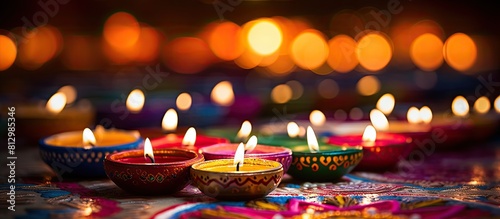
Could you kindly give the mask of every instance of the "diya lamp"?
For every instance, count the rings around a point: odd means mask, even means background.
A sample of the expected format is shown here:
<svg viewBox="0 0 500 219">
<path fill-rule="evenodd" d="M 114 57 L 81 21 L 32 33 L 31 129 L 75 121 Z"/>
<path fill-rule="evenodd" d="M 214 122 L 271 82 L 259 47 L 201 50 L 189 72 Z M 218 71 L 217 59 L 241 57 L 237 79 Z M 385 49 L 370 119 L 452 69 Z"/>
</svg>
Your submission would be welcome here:
<svg viewBox="0 0 500 219">
<path fill-rule="evenodd" d="M 158 195 L 171 194 L 181 190 L 191 182 L 189 175 L 191 165 L 195 164 L 204 160 L 203 155 L 191 150 L 170 148 L 160 149 L 154 149 L 149 138 L 146 138 L 143 149 L 130 150 L 113 153 L 106 156 L 104 162 L 104 169 L 108 177 L 119 187 L 129 193 L 147 195 Z"/>
<path fill-rule="evenodd" d="M 73 87 L 71 86 L 65 86 L 53 95 L 45 102 L 21 104 L 15 106 L 16 129 L 16 133 L 23 138 L 17 139 L 20 144 L 23 140 L 27 144 L 36 145 L 41 138 L 51 135 L 63 132 L 77 130 L 81 130 L 94 124 L 95 110 L 88 101 L 82 100 L 75 102 L 76 98 L 76 89 L 71 93 L 65 92 L 65 87 Z"/>
<path fill-rule="evenodd" d="M 473 113 L 471 113 L 470 118 L 472 121 L 474 128 L 474 135 L 475 141 L 483 141 L 489 138 L 495 134 L 500 124 L 500 115 L 497 110 L 496 112 L 491 110 L 491 105 L 490 101 L 485 95 L 475 100 L 473 107 Z M 495 102 L 499 102 L 497 105 L 500 105 L 500 95 Z"/>
<path fill-rule="evenodd" d="M 289 149 L 284 147 L 263 145 L 258 144 L 257 136 L 252 136 L 245 145 L 244 156 L 246 158 L 258 158 L 276 161 L 281 163 L 283 167 L 285 173 L 287 172 L 292 160 L 292 151 Z M 223 144 L 218 144 L 201 148 L 200 151 L 204 156 L 206 160 L 227 159 L 233 158 L 235 152 L 238 147 L 238 144 L 221 143 Z"/>
<path fill-rule="evenodd" d="M 211 160 L 193 164 L 191 168 L 191 178 L 194 184 L 200 191 L 206 195 L 217 199 L 226 200 L 235 200 L 242 201 L 265 197 L 268 194 L 277 188 L 282 179 L 284 173 L 282 164 L 280 162 L 257 158 L 244 158 L 245 145 L 240 143 L 234 155 L 234 159 L 221 159 Z"/>
<path fill-rule="evenodd" d="M 414 147 L 412 145 L 412 138 L 400 134 L 388 133 L 377 133 L 376 129 L 372 126 L 368 125 L 362 135 L 352 135 L 332 136 L 327 139 L 327 142 L 331 144 L 347 147 L 357 147 L 361 146 L 363 149 L 363 158 L 356 168 L 358 170 L 386 170 L 395 167 L 399 160 L 406 158 Z"/>
<path fill-rule="evenodd" d="M 470 141 L 474 138 L 474 126 L 473 122 L 469 117 L 469 111 L 470 107 L 466 99 L 462 96 L 458 96 L 453 100 L 451 108 L 452 114 L 448 113 L 443 113 L 433 116 L 432 122 L 430 124 L 432 128 L 432 133 L 439 134 L 440 138 L 436 140 L 437 144 L 436 145 L 438 149 L 446 149 L 454 147 L 458 147 L 465 144 Z"/>
<path fill-rule="evenodd" d="M 105 129 L 101 126 L 97 126 L 93 133 L 88 127 L 81 131 L 75 131 L 65 132 L 46 137 L 39 141 L 39 145 L 40 155 L 43 161 L 52 168 L 55 173 L 60 177 L 104 177 L 105 173 L 103 167 L 103 161 L 105 156 L 111 153 L 138 148 L 142 140 L 137 131 L 131 131 L 115 129 Z"/>
<path fill-rule="evenodd" d="M 308 126 L 307 131 L 307 145 L 297 145 L 291 146 L 293 161 L 287 173 L 296 179 L 304 181 L 314 182 L 333 181 L 337 180 L 354 169 L 360 162 L 363 158 L 363 152 L 362 148 L 358 146 L 348 147 L 326 144 L 319 144 L 315 134 L 311 126 Z"/>
</svg>

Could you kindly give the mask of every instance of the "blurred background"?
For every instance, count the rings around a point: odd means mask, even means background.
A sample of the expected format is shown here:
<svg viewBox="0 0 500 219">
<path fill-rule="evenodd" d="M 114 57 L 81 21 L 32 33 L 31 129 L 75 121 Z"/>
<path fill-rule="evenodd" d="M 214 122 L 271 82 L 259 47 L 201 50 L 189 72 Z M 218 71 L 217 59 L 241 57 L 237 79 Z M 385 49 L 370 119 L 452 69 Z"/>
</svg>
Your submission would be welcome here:
<svg viewBox="0 0 500 219">
<path fill-rule="evenodd" d="M 165 111 L 171 107 L 179 111 L 179 125 L 206 127 L 231 123 L 240 125 L 243 120 L 268 120 L 293 114 L 308 113 L 316 108 L 325 112 L 327 119 L 344 120 L 363 118 L 384 93 L 394 94 L 397 106 L 415 105 L 419 107 L 429 104 L 434 111 L 447 111 L 456 95 L 464 95 L 471 105 L 483 95 L 491 102 L 492 108 L 500 103 L 495 101 L 500 92 L 499 62 L 500 52 L 498 23 L 500 15 L 494 6 L 481 2 L 438 2 L 414 0 L 356 1 L 233 0 L 168 1 L 152 0 L 139 1 L 93 0 L 83 1 L 61 0 L 42 0 L 37 1 L 11 1 L 1 9 L 0 32 L 0 101 L 3 106 L 17 106 L 19 121 L 27 114 L 41 114 L 23 108 L 46 106 L 46 102 L 64 86 L 67 108 L 85 107 L 94 110 L 91 125 L 100 124 L 111 127 L 128 128 L 159 126 Z M 145 99 L 138 111 L 125 106 L 128 99 L 133 101 Z M 135 88 L 139 93 L 129 96 Z"/>
</svg>

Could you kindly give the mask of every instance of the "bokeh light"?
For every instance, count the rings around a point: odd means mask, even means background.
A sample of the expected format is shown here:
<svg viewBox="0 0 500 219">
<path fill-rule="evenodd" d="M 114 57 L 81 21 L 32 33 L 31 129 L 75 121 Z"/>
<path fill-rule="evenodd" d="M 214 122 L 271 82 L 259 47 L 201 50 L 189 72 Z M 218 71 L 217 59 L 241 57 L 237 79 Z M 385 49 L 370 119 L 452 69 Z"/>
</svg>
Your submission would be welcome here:
<svg viewBox="0 0 500 219">
<path fill-rule="evenodd" d="M 293 80 L 286 82 L 286 86 L 287 84 L 292 90 L 292 95 L 291 99 L 294 100 L 298 99 L 303 95 L 304 89 L 303 85 L 298 81 L 296 80 Z"/>
<path fill-rule="evenodd" d="M 251 49 L 257 53 L 261 55 L 269 55 L 277 51 L 281 45 L 283 39 L 282 32 L 278 25 L 274 21 L 270 19 L 260 19 L 253 23 L 248 32 L 247 39 Z"/>
<path fill-rule="evenodd" d="M 62 47 L 62 35 L 58 29 L 49 25 L 37 28 L 28 33 L 24 40 L 24 42 L 19 44 L 17 62 L 22 68 L 29 70 L 34 70 L 39 68 L 47 62 L 56 56 L 61 51 Z"/>
<path fill-rule="evenodd" d="M 431 71 L 435 70 L 441 66 L 443 62 L 443 44 L 442 40 L 435 35 L 430 33 L 425 33 L 415 39 L 411 45 L 410 50 L 410 56 L 414 64 L 419 68 L 425 71 Z"/>
<path fill-rule="evenodd" d="M 241 43 L 241 34 L 242 32 L 241 27 L 232 22 L 226 21 L 219 24 L 213 29 L 208 38 L 208 43 L 210 48 L 217 57 L 223 60 L 228 61 L 233 60 L 240 56 L 243 52 L 245 47 L 243 43 Z"/>
<path fill-rule="evenodd" d="M 486 96 L 481 96 L 483 97 L 478 98 L 475 102 L 473 106 L 475 111 L 476 112 L 480 114 L 484 114 L 488 112 L 490 110 L 491 106 L 491 104 L 489 100 Z"/>
<path fill-rule="evenodd" d="M 139 23 L 134 16 L 129 13 L 125 12 L 116 12 L 107 19 L 104 25 L 103 31 L 103 35 L 106 42 L 113 47 L 116 48 L 132 47 L 136 43 L 139 38 L 141 32 Z"/>
<path fill-rule="evenodd" d="M 192 98 L 190 94 L 188 93 L 182 93 L 180 94 L 179 94 L 176 100 L 176 105 L 179 110 L 184 111 L 189 110 L 192 104 Z"/>
<path fill-rule="evenodd" d="M 470 69 L 474 64 L 476 60 L 477 56 L 477 48 L 475 43 L 472 38 L 467 35 L 463 33 L 455 33 L 449 37 L 446 41 L 444 45 L 444 58 L 448 65 L 449 65 L 456 70 L 464 72 Z"/>
<path fill-rule="evenodd" d="M 296 65 L 303 69 L 315 69 L 321 66 L 326 60 L 328 56 L 328 46 L 322 33 L 316 30 L 309 29 L 304 31 L 296 37 L 292 43 L 291 48 L 291 56 L 294 61 Z"/>
<path fill-rule="evenodd" d="M 494 101 L 494 107 L 496 112 L 499 113 L 500 113 L 500 94 Z"/>
<path fill-rule="evenodd" d="M 328 43 L 329 47 L 329 55 L 327 59 L 327 62 L 331 68 L 337 72 L 344 73 L 352 71 L 358 64 L 358 60 L 355 53 L 357 45 L 357 42 L 352 38 L 346 35 L 338 35 L 330 39 Z"/>
<path fill-rule="evenodd" d="M 370 96 L 376 94 L 380 89 L 380 83 L 378 79 L 374 76 L 371 75 L 365 76 L 359 80 L 356 86 L 358 93 L 364 96 Z"/>
<path fill-rule="evenodd" d="M 386 115 L 388 115 L 393 111 L 395 104 L 395 99 L 393 95 L 389 93 L 387 93 L 382 96 L 379 99 L 376 104 L 376 108 L 378 109 Z"/>
<path fill-rule="evenodd" d="M 347 113 L 342 109 L 337 109 L 334 114 L 334 116 L 335 120 L 342 121 L 346 120 L 347 118 Z"/>
<path fill-rule="evenodd" d="M 281 75 L 286 75 L 291 72 L 295 69 L 295 65 L 293 61 L 289 55 L 285 54 L 286 55 L 280 55 L 275 61 L 275 62 L 267 66 L 266 67 L 267 70 L 274 75 L 280 76 Z"/>
<path fill-rule="evenodd" d="M 469 112 L 469 106 L 468 102 L 465 97 L 461 96 L 456 96 L 452 102 L 452 106 L 451 106 L 453 114 L 457 116 L 462 117 L 467 116 Z"/>
<path fill-rule="evenodd" d="M 335 80 L 331 79 L 323 79 L 318 85 L 318 92 L 320 96 L 326 99 L 331 99 L 335 98 L 338 94 L 340 89 L 338 84 Z"/>
<path fill-rule="evenodd" d="M 372 32 L 363 36 L 358 40 L 358 44 L 356 50 L 356 55 L 360 65 L 364 68 L 369 71 L 375 72 L 380 70 L 384 68 L 388 64 L 392 57 L 392 47 L 388 40 L 385 36 L 380 33 L 376 32 Z"/>
<path fill-rule="evenodd" d="M 57 92 L 63 93 L 66 97 L 66 104 L 70 104 L 74 102 L 77 98 L 77 92 L 75 87 L 70 85 L 66 85 L 66 86 L 61 87 Z"/>
<path fill-rule="evenodd" d="M 232 85 L 229 81 L 222 81 L 215 85 L 211 93 L 211 97 L 212 101 L 213 101 L 219 105 L 224 106 L 231 106 L 234 102 L 234 93 Z"/>
<path fill-rule="evenodd" d="M 289 102 L 292 97 L 292 90 L 289 85 L 285 84 L 280 84 L 273 88 L 271 92 L 271 97 L 272 101 L 279 104 L 283 104 Z"/>
<path fill-rule="evenodd" d="M 364 115 L 363 116 L 363 111 L 359 108 L 357 107 L 355 107 L 351 109 L 349 113 L 349 118 L 352 120 L 358 120 L 362 119 Z"/>
<path fill-rule="evenodd" d="M 14 62 L 16 58 L 17 54 L 17 48 L 15 42 L 10 38 L 4 35 L 0 35 L 0 71 L 2 71 L 8 69 Z"/>
<path fill-rule="evenodd" d="M 168 43 L 164 47 L 162 51 L 162 56 L 164 64 L 174 71 L 187 74 L 197 73 L 203 70 L 209 66 L 213 62 L 215 57 L 208 46 L 204 41 L 199 38 L 193 37 L 181 37 L 173 40 Z"/>
</svg>

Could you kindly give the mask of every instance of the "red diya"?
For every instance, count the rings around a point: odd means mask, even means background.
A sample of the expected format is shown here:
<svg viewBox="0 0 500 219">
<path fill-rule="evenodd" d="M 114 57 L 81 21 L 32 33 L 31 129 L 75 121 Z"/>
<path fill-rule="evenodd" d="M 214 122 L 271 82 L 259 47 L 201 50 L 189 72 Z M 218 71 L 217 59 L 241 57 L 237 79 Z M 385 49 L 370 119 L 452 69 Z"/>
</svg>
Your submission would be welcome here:
<svg viewBox="0 0 500 219">
<path fill-rule="evenodd" d="M 359 164 L 357 165 L 355 169 L 360 170 L 383 170 L 394 167 L 398 162 L 399 160 L 404 159 L 408 156 L 412 149 L 411 143 L 411 138 L 398 134 L 383 133 L 377 134 L 374 127 L 370 125 L 366 127 L 363 135 L 354 135 L 332 136 L 327 139 L 327 143 L 335 145 L 350 147 L 349 146 L 363 146 L 363 158 Z"/>
<path fill-rule="evenodd" d="M 107 155 L 104 161 L 104 169 L 108 177 L 119 187 L 127 192 L 136 194 L 153 195 L 171 194 L 181 190 L 191 182 L 189 177 L 191 165 L 205 160 L 202 155 L 195 151 L 182 149 L 157 149 L 153 150 L 150 140 L 146 138 L 143 149 L 123 151 Z"/>
<path fill-rule="evenodd" d="M 244 158 L 258 158 L 280 162 L 282 164 L 285 174 L 292 163 L 292 153 L 291 149 L 283 147 L 278 146 L 258 145 L 256 136 L 252 136 L 249 140 L 245 146 Z M 236 151 L 238 147 L 238 144 L 220 143 L 222 144 L 218 144 L 201 148 L 200 151 L 202 153 L 206 160 L 227 159 L 233 158 Z"/>
</svg>

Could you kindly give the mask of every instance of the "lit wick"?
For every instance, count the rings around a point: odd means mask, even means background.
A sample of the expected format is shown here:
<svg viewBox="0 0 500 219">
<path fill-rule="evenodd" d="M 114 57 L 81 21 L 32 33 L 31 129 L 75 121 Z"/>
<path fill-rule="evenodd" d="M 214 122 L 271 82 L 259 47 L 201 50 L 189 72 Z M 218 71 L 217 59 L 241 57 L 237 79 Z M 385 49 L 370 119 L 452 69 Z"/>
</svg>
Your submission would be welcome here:
<svg viewBox="0 0 500 219">
<path fill-rule="evenodd" d="M 236 165 L 236 171 L 239 171 L 241 165 L 242 166 L 243 166 L 244 160 L 244 153 L 245 147 L 243 143 L 240 143 L 237 148 L 235 154 L 234 158 L 234 162 L 233 165 Z"/>
<path fill-rule="evenodd" d="M 239 161 L 236 165 L 236 171 L 239 171 L 240 163 Z"/>
<path fill-rule="evenodd" d="M 150 159 L 151 163 L 155 163 L 155 161 L 154 157 L 149 154 L 146 154 L 146 157 Z"/>
</svg>

